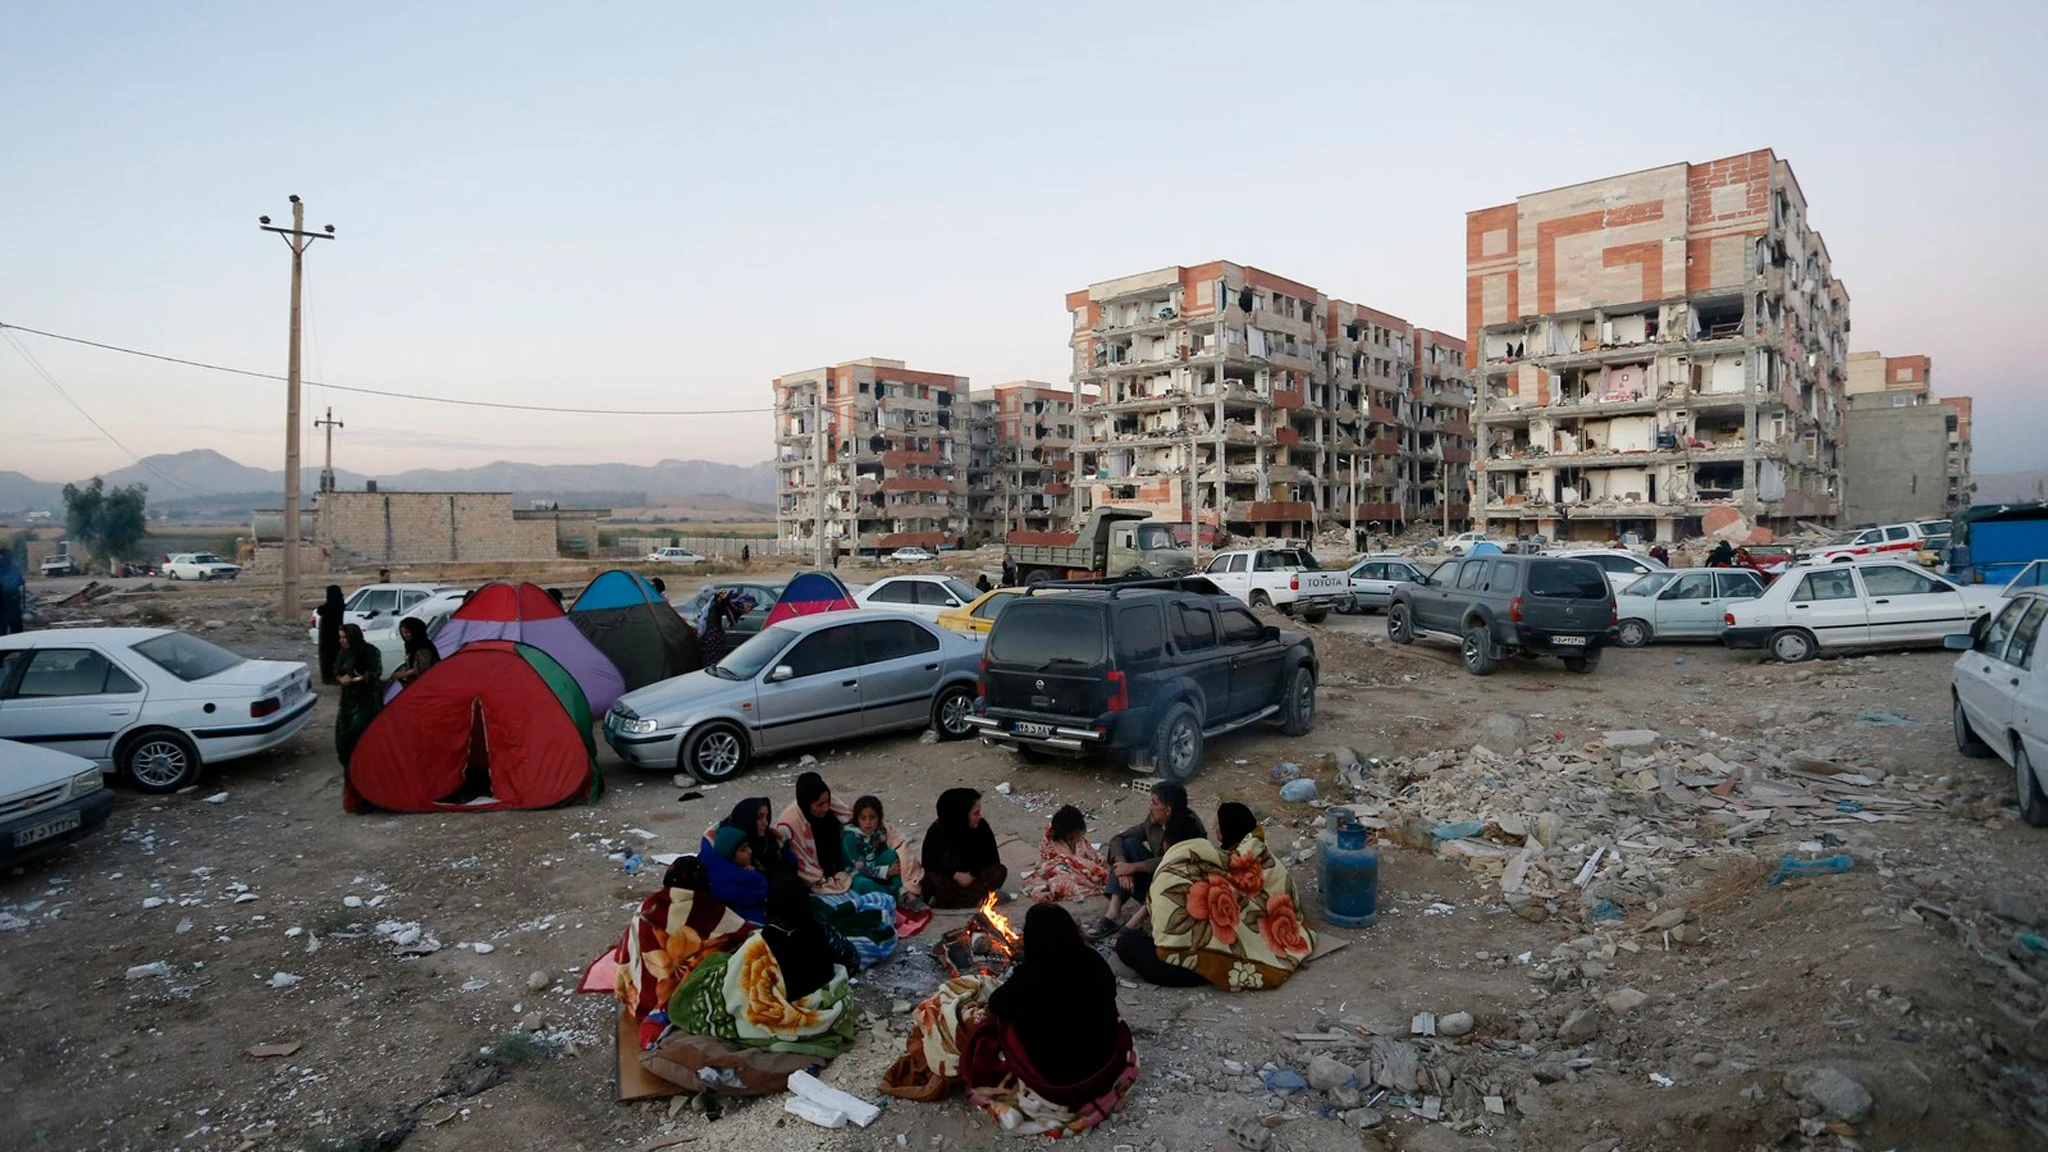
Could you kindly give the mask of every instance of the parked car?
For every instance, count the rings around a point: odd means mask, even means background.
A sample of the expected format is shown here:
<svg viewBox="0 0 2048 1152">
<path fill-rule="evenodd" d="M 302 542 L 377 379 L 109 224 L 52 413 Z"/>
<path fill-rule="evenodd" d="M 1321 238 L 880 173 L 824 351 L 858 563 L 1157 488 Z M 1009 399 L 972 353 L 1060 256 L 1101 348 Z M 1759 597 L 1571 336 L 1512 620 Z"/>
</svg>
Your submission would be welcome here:
<svg viewBox="0 0 2048 1152">
<path fill-rule="evenodd" d="M 659 547 L 644 557 L 644 562 L 649 563 L 692 565 L 705 562 L 704 557 L 686 548 L 678 547 Z"/>
<path fill-rule="evenodd" d="M 2001 598 L 2013 596 L 2022 589 L 2048 587 L 2048 561 L 2036 560 L 2028 563 L 2005 584 L 2000 594 Z"/>
<path fill-rule="evenodd" d="M 1920 523 L 1903 523 L 1869 527 L 1845 531 L 1814 549 L 1802 552 L 1801 559 L 1825 562 L 1844 562 L 1893 553 L 1904 553 L 1904 558 L 1910 558 L 1922 549 L 1924 537 Z"/>
<path fill-rule="evenodd" d="M 2048 801 L 2041 772 L 2048 769 L 2048 645 L 2041 642 L 2044 618 L 2048 618 L 2048 592 L 2035 587 L 2015 593 L 1994 616 L 1983 618 L 1972 633 L 1948 636 L 1946 646 L 1963 652 L 1952 671 L 1953 724 L 1958 751 L 1969 757 L 1998 756 L 2014 770 L 2020 815 L 2030 826 L 2048 826 Z"/>
<path fill-rule="evenodd" d="M 1725 613 L 1732 602 L 1757 598 L 1766 588 L 1764 577 L 1749 568 L 1658 570 L 1633 581 L 1616 599 L 1618 619 L 1616 641 L 1621 647 L 1637 648 L 1658 640 L 1717 639 L 1725 625 Z"/>
<path fill-rule="evenodd" d="M 354 623 L 366 630 L 387 625 L 395 626 L 396 621 L 411 612 L 432 597 L 448 593 L 465 594 L 462 589 L 446 585 L 419 583 L 385 583 L 362 586 L 348 595 L 344 602 L 343 624 Z M 308 643 L 317 644 L 319 617 L 316 611 L 309 615 Z"/>
<path fill-rule="evenodd" d="M 465 602 L 469 594 L 465 589 L 451 588 L 433 594 L 396 613 L 380 616 L 364 629 L 364 639 L 380 653 L 383 668 L 387 676 L 401 664 L 405 658 L 404 641 L 398 630 L 399 624 L 406 618 L 418 619 L 426 627 L 429 636 Z"/>
<path fill-rule="evenodd" d="M 1025 591 L 1020 588 L 998 588 L 982 594 L 961 608 L 944 610 L 935 620 L 941 626 L 953 631 L 986 635 L 991 629 L 998 614 Z"/>
<path fill-rule="evenodd" d="M 172 580 L 191 580 L 234 579 L 240 572 L 239 566 L 222 560 L 215 554 L 208 552 L 170 554 L 162 567 L 165 578 Z"/>
<path fill-rule="evenodd" d="M 1220 552 L 1202 573 L 1212 584 L 1252 608 L 1270 607 L 1318 624 L 1349 598 L 1349 575 L 1343 570 L 1324 570 L 1305 549 L 1248 549 Z"/>
<path fill-rule="evenodd" d="M 786 582 L 733 581 L 705 585 L 689 600 L 676 609 L 693 628 L 702 617 L 712 596 L 721 590 L 745 597 L 752 604 L 738 621 L 727 625 L 726 632 L 729 642 L 736 647 L 745 640 L 759 633 L 766 625 L 767 617 L 780 597 Z"/>
<path fill-rule="evenodd" d="M 162 628 L 83 628 L 22 633 L 0 639 L 0 738 L 47 747 L 89 759 L 106 771 L 118 771 L 143 792 L 166 793 L 195 782 L 204 767 L 273 748 L 292 739 L 309 721 L 315 701 L 306 664 L 248 659 L 192 635 Z"/>
<path fill-rule="evenodd" d="M 1468 531 L 1450 537 L 1442 544 L 1442 551 L 1451 556 L 1462 556 L 1471 549 L 1473 545 L 1483 542 L 1495 542 L 1486 531 Z"/>
<path fill-rule="evenodd" d="M 1857 561 L 1852 559 L 1807 561 L 1790 568 L 1758 598 L 1731 604 L 1724 615 L 1723 643 L 1730 648 L 1767 648 L 1772 656 L 1789 663 L 1844 649 L 1942 645 L 1948 635 L 1963 633 L 1999 599 L 1999 589 L 1980 586 L 1968 589 L 1903 560 Z"/>
<path fill-rule="evenodd" d="M 1628 551 L 1624 549 L 1588 548 L 1550 553 L 1569 558 L 1587 560 L 1600 568 L 1614 592 L 1618 594 L 1639 579 L 1653 572 L 1668 571 L 1668 567 L 1653 557 Z"/>
<path fill-rule="evenodd" d="M 48 557 L 40 563 L 40 574 L 46 578 L 76 575 L 82 570 L 72 555 L 67 553 Z"/>
<path fill-rule="evenodd" d="M 1313 728 L 1319 663 L 1311 638 L 1264 624 L 1241 603 L 1202 580 L 1100 586 L 1057 586 L 1031 592 L 1002 609 L 989 636 L 981 674 L 983 697 L 971 721 L 987 741 L 1033 759 L 1042 755 L 1103 756 L 1124 762 L 1147 762 L 1168 779 L 1187 780 L 1200 766 L 1205 740 L 1256 723 L 1270 720 L 1290 735 L 1303 735 Z"/>
<path fill-rule="evenodd" d="M 884 563 L 893 564 L 919 564 L 932 562 L 937 559 L 935 554 L 921 547 L 908 546 L 895 550 L 882 558 Z"/>
<path fill-rule="evenodd" d="M 939 574 L 892 575 L 855 591 L 853 600 L 861 607 L 885 608 L 910 613 L 935 623 L 942 612 L 966 606 L 980 595 L 974 587 L 955 577 Z"/>
<path fill-rule="evenodd" d="M 1593 562 L 1573 557 L 1505 554 L 1470 557 L 1445 563 L 1425 579 L 1398 586 L 1388 611 L 1388 637 L 1404 646 L 1422 636 L 1456 641 L 1466 670 L 1474 675 L 1488 675 L 1508 656 L 1557 656 L 1572 673 L 1587 673 L 1596 670 L 1604 647 L 1613 640 L 1617 621 L 1615 599 L 1605 573 Z"/>
<path fill-rule="evenodd" d="M 1348 571 L 1350 599 L 1339 607 L 1339 612 L 1352 613 L 1385 608 L 1391 604 L 1393 591 L 1399 584 L 1415 580 L 1424 575 L 1421 568 L 1411 561 L 1399 556 L 1368 556 L 1354 563 Z"/>
<path fill-rule="evenodd" d="M 90 760 L 49 747 L 0 739 L 0 867 L 4 869 L 83 837 L 101 828 L 114 807 L 114 795 L 105 788 L 100 768 Z"/>
<path fill-rule="evenodd" d="M 823 613 L 786 620 L 765 629 L 711 667 L 629 692 L 604 717 L 605 741 L 630 765 L 684 772 L 707 784 L 738 776 L 758 756 L 869 733 L 930 727 L 947 741 L 969 736 L 981 644 L 922 619 L 894 611 Z"/>
</svg>

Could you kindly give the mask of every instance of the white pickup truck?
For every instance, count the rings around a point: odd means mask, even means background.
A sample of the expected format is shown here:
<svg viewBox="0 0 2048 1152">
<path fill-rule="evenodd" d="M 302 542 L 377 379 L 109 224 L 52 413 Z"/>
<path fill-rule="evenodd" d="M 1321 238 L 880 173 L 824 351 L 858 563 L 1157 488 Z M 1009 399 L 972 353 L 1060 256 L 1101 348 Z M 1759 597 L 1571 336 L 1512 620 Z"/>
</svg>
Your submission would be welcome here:
<svg viewBox="0 0 2048 1152">
<path fill-rule="evenodd" d="M 163 574 L 169 580 L 189 580 L 234 579 L 239 573 L 240 569 L 237 565 L 223 561 L 216 555 L 209 552 L 170 554 L 163 565 Z"/>
<path fill-rule="evenodd" d="M 1202 573 L 1220 589 L 1254 608 L 1269 606 L 1318 624 L 1350 596 L 1349 577 L 1345 570 L 1321 570 L 1311 554 L 1301 549 L 1246 549 L 1220 552 Z"/>
</svg>

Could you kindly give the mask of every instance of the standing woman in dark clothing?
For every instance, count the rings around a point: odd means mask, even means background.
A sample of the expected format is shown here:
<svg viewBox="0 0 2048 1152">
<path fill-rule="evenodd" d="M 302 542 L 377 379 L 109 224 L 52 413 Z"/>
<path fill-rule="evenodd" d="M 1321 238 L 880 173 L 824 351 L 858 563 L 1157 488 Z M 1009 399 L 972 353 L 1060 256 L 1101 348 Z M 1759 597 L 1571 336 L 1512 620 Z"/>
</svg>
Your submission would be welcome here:
<svg viewBox="0 0 2048 1152">
<path fill-rule="evenodd" d="M 330 584 L 326 589 L 325 600 L 316 608 L 317 624 L 317 646 L 321 679 L 326 684 L 335 684 L 335 660 L 340 647 L 339 637 L 345 611 L 341 587 Z"/>
<path fill-rule="evenodd" d="M 383 689 L 381 659 L 377 650 L 365 641 L 361 626 L 351 623 L 341 627 L 341 647 L 335 662 L 335 679 L 342 687 L 340 706 L 336 724 L 336 747 L 342 766 L 347 767 L 356 743 L 380 710 Z"/>
<path fill-rule="evenodd" d="M 408 687 L 421 675 L 437 663 L 439 658 L 438 650 L 429 637 L 425 625 L 417 618 L 407 617 L 400 621 L 398 629 L 406 654 L 404 663 L 392 674 L 391 679 Z"/>
<path fill-rule="evenodd" d="M 732 646 L 725 630 L 731 610 L 729 591 L 721 589 L 715 591 L 705 612 L 698 643 L 700 657 L 705 668 L 715 664 L 731 651 Z"/>
<path fill-rule="evenodd" d="M 937 802 L 937 822 L 926 831 L 920 853 L 925 873 L 922 883 L 924 898 L 929 905 L 940 908 L 969 908 L 977 906 L 991 893 L 997 893 L 999 902 L 1009 899 L 1000 889 L 1007 877 L 1007 868 L 1000 860 L 995 834 L 982 817 L 979 791 L 958 786 L 942 793 Z"/>
</svg>

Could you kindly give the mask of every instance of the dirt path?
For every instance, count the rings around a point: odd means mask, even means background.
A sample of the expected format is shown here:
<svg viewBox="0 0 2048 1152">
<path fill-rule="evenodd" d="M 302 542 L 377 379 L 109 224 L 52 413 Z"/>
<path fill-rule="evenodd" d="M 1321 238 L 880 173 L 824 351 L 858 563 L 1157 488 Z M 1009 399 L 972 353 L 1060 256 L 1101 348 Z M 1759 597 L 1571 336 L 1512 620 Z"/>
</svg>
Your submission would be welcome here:
<svg viewBox="0 0 2048 1152">
<path fill-rule="evenodd" d="M 1627 728 L 1761 763 L 1792 749 L 1821 747 L 1915 805 L 1901 822 L 1824 824 L 1811 808 L 1792 808 L 1738 843 L 1709 835 L 1695 812 L 1616 783 L 1566 787 L 1558 805 L 1613 824 L 1654 895 L 1599 923 L 1571 895 L 1518 916 L 1491 877 L 1424 850 L 1384 848 L 1381 920 L 1274 992 L 1234 995 L 1129 987 L 1122 997 L 1146 1066 L 1139 1086 L 1096 1144 L 1175 1150 L 1228 1146 L 1223 1123 L 1243 1118 L 1291 1148 L 1660 1148 L 2038 1146 L 2043 1077 L 2041 938 L 2026 934 L 2048 903 L 2035 863 L 2043 841 L 2015 820 L 2003 765 L 1957 757 L 1946 720 L 1949 657 L 1927 652 L 1786 668 L 1705 646 L 1614 652 L 1592 677 L 1518 663 L 1483 681 L 1463 675 L 1446 647 L 1390 648 L 1377 616 L 1336 619 L 1316 632 L 1326 665 L 1319 727 L 1300 741 L 1264 732 L 1217 740 L 1193 790 L 1199 807 L 1241 798 L 1264 816 L 1276 852 L 1307 851 L 1318 809 L 1281 803 L 1269 771 L 1281 760 L 1304 764 L 1328 793 L 1343 787 L 1318 757 L 1337 745 L 1402 765 L 1398 785 L 1439 752 L 1445 765 L 1389 793 L 1397 805 L 1466 778 L 1527 790 L 1527 764 L 1476 760 L 1471 750 L 1518 717 L 1531 747 L 1566 754 Z M 220 769 L 196 793 L 155 800 L 126 791 L 106 833 L 0 882 L 0 911 L 28 923 L 0 934 L 0 1145 L 25 1148 L 366 1149 L 413 1117 L 407 1149 L 640 1147 L 669 1132 L 717 1148 L 937 1147 L 987 1140 L 990 1128 L 965 1104 L 890 1106 L 872 1130 L 827 1132 L 788 1121 L 771 1100 L 741 1105 L 715 1124 L 678 1103 L 613 1103 L 610 1000 L 568 994 L 583 964 L 615 939 L 653 877 L 625 874 L 610 852 L 693 851 L 698 832 L 745 794 L 789 798 L 796 765 L 784 762 L 685 802 L 667 777 L 633 773 L 603 752 L 607 794 L 592 808 L 460 816 L 343 816 L 325 696 L 316 723 L 285 753 Z M 886 738 L 816 751 L 836 791 L 880 793 L 897 821 L 921 826 L 941 788 L 972 783 L 1018 868 L 1053 806 L 1079 804 L 1098 836 L 1136 820 L 1145 801 L 1128 772 L 1020 764 L 994 749 Z M 870 1023 L 826 1078 L 863 1095 L 902 1044 L 899 1005 L 937 982 L 921 936 L 857 986 Z M 302 632 L 247 624 L 260 607 L 242 590 L 182 591 L 164 601 L 178 617 L 228 621 L 208 635 L 257 655 L 304 655 Z M 1413 1045 L 1421 1072 L 1412 1092 L 1271 1088 L 1325 1056 L 1377 1075 L 1374 1046 Z M 1855 860 L 1849 872 L 1767 888 L 1746 862 L 1841 851 Z M 1836 1069 L 1875 1097 L 1868 1117 L 1831 1121 L 1805 1082 L 1813 1069 Z M 1461 1039 L 1410 1036 L 1412 1016 L 1464 1011 L 1477 1025 Z M 1678 944 L 1646 923 L 1674 907 L 1690 910 Z M 400 955 L 411 924 L 442 946 L 426 956 Z M 1294 868 L 1311 908 L 1320 910 L 1311 860 Z M 172 975 L 126 979 L 129 968 L 161 961 Z M 248 1056 L 261 1044 L 298 1044 L 288 1056 Z M 1420 1118 L 1426 1097 L 1438 1098 L 1442 1120 Z M 1699 853 L 1655 847 L 1668 833 Z"/>
</svg>

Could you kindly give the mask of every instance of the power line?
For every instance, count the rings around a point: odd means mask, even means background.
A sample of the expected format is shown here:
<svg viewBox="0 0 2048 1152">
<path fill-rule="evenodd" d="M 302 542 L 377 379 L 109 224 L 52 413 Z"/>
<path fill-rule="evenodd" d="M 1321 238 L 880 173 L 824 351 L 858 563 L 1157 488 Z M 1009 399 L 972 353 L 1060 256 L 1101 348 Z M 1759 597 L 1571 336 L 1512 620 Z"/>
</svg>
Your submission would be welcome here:
<svg viewBox="0 0 2048 1152">
<path fill-rule="evenodd" d="M 338 391 L 389 398 L 480 408 L 560 414 L 643 417 L 690 417 L 755 414 L 775 411 L 772 406 L 705 410 L 667 410 L 611 409 L 533 405 L 452 398 L 306 380 L 306 384 Z M 270 381 L 287 381 L 287 376 L 208 363 L 0 322 L 0 330 L 12 330 L 60 341 L 173 364 Z"/>
<path fill-rule="evenodd" d="M 61 397 L 104 437 L 127 455 L 141 468 L 171 485 L 184 488 L 198 495 L 214 494 L 189 483 L 165 474 L 128 447 L 90 414 L 21 343 L 12 333 L 4 330 L 12 326 L 0 324 L 0 333 L 45 383 Z"/>
</svg>

